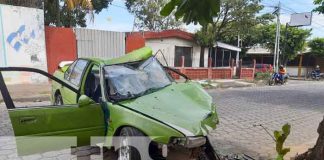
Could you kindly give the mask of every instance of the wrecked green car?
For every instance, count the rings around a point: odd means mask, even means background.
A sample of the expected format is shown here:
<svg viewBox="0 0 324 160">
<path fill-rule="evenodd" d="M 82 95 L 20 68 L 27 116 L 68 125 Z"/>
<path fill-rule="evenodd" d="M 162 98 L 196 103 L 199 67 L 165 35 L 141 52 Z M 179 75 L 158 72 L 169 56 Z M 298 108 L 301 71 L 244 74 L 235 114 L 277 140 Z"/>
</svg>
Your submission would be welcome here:
<svg viewBox="0 0 324 160">
<path fill-rule="evenodd" d="M 54 74 L 52 85 L 52 92 L 51 99 L 53 106 L 60 106 L 60 110 L 50 110 L 59 114 L 65 115 L 58 119 L 48 119 L 47 123 L 53 123 L 48 126 L 40 126 L 34 133 L 41 133 L 40 136 L 46 135 L 63 136 L 77 136 L 77 142 L 78 146 L 90 145 L 90 137 L 122 137 L 122 139 L 117 141 L 105 139 L 105 145 L 110 146 L 120 146 L 116 148 L 119 159 L 140 159 L 139 153 L 132 147 L 127 147 L 131 137 L 144 137 L 150 140 L 148 148 L 151 159 L 164 159 L 172 155 L 171 152 L 178 149 L 183 151 L 187 158 L 180 159 L 215 159 L 212 148 L 208 140 L 207 135 L 210 131 L 215 129 L 218 123 L 218 119 L 216 111 L 216 106 L 212 103 L 212 99 L 199 84 L 188 80 L 183 83 L 178 83 L 172 79 L 170 72 L 174 72 L 188 79 L 186 76 L 171 68 L 162 66 L 152 53 L 151 48 L 142 48 L 119 58 L 107 60 L 92 58 L 80 58 L 73 62 L 63 64 Z M 26 135 L 24 130 L 15 127 L 15 118 L 19 113 L 10 113 L 15 132 L 15 135 Z M 73 104 L 78 104 L 78 107 L 68 107 Z M 51 126 L 50 130 L 44 129 Z"/>
</svg>

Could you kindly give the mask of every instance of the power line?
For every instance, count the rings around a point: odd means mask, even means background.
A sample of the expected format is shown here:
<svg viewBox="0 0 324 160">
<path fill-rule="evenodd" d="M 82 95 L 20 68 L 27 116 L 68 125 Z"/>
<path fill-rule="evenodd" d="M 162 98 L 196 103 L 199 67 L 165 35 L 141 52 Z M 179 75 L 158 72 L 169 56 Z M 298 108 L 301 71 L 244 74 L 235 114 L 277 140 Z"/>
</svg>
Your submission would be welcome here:
<svg viewBox="0 0 324 160">
<path fill-rule="evenodd" d="M 112 3 L 111 5 L 119 8 L 126 9 L 127 11 L 127 8 L 123 6 L 117 5 Z"/>
</svg>

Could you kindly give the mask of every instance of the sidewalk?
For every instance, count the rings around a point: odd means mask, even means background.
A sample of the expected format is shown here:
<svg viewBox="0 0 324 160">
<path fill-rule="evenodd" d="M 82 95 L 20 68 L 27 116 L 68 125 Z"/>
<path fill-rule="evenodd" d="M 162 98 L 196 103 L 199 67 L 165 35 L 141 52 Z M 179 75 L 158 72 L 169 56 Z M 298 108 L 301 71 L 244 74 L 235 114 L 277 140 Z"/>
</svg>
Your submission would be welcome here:
<svg viewBox="0 0 324 160">
<path fill-rule="evenodd" d="M 198 81 L 205 89 L 213 89 L 222 88 L 220 89 L 233 88 L 249 87 L 253 87 L 257 85 L 256 84 L 252 82 L 248 82 L 244 80 L 238 79 L 220 79 L 218 80 L 209 80 L 211 81 L 206 80 L 202 80 Z"/>
<path fill-rule="evenodd" d="M 15 85 L 9 85 L 7 86 L 11 97 L 14 101 L 19 102 L 25 102 L 44 101 L 50 101 L 51 89 L 51 88 L 50 84 L 19 84 Z M 4 100 L 0 92 L 0 102 L 2 102 Z"/>
</svg>

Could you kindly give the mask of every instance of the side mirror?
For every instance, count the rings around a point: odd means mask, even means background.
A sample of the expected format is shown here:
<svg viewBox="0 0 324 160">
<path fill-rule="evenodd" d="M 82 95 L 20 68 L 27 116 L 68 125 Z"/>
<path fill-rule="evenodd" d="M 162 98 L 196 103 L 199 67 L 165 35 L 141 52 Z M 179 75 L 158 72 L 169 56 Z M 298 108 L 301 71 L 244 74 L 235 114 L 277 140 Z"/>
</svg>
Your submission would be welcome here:
<svg viewBox="0 0 324 160">
<path fill-rule="evenodd" d="M 81 95 L 78 101 L 79 108 L 80 107 L 84 107 L 92 104 L 96 104 L 95 103 L 92 99 L 85 95 Z"/>
</svg>

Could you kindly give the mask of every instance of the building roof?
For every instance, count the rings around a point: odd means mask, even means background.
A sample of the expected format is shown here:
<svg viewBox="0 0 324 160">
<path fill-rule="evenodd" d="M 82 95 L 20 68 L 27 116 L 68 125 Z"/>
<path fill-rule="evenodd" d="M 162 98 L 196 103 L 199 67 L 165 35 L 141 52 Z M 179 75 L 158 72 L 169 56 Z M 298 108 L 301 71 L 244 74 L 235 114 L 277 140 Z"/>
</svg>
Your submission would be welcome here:
<svg viewBox="0 0 324 160">
<path fill-rule="evenodd" d="M 176 30 L 164 30 L 159 32 L 149 31 L 145 31 L 143 34 L 145 39 L 151 39 L 168 38 L 178 38 L 187 40 L 192 41 L 194 41 L 194 34 L 183 31 L 179 29 L 174 29 Z"/>
<path fill-rule="evenodd" d="M 261 45 L 257 45 L 252 47 L 246 52 L 246 54 L 253 55 L 268 55 L 273 53 L 268 49 L 264 47 L 261 46 Z"/>
<path fill-rule="evenodd" d="M 195 42 L 194 35 L 194 34 L 178 29 L 174 29 L 172 30 L 165 30 L 157 32 L 153 31 L 146 31 L 142 33 L 143 37 L 147 40 L 152 39 L 171 38 L 177 38 Z M 221 42 L 217 41 L 214 46 L 215 48 L 216 46 L 218 47 L 234 51 L 241 51 L 241 48 L 231 45 Z"/>
<path fill-rule="evenodd" d="M 215 44 L 215 48 L 217 46 L 218 47 L 230 50 L 235 51 L 241 52 L 241 48 L 231 45 L 221 42 L 217 41 Z"/>
</svg>

